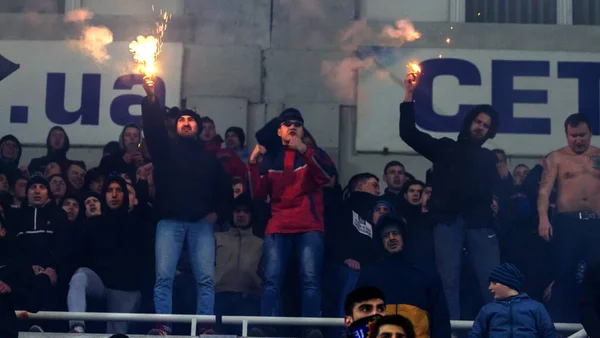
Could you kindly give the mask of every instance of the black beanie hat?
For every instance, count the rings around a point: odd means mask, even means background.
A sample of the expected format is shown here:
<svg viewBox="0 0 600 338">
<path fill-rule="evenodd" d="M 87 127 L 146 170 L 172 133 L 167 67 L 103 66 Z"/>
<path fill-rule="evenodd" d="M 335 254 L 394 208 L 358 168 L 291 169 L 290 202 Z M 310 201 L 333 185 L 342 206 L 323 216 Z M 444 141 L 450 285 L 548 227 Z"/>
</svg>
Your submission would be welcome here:
<svg viewBox="0 0 600 338">
<path fill-rule="evenodd" d="M 245 144 L 245 134 L 242 128 L 241 127 L 233 126 L 231 127 L 230 127 L 226 130 L 225 135 L 227 135 L 227 133 L 232 132 L 236 134 L 240 142 L 240 146 L 241 144 L 242 148 Z"/>
<path fill-rule="evenodd" d="M 202 123 L 200 115 L 193 111 L 194 110 L 186 109 L 181 110 L 179 109 L 176 110 L 172 108 L 171 117 L 177 120 L 182 116 L 189 116 L 193 118 L 199 126 L 199 130 L 201 130 L 200 126 L 201 126 Z"/>
<path fill-rule="evenodd" d="M 49 193 L 49 198 L 52 198 L 52 194 L 50 192 L 50 187 L 49 182 L 47 179 L 40 175 L 33 175 L 29 180 L 26 187 L 26 192 L 30 189 L 32 185 L 36 184 L 40 184 L 44 185 L 47 189 Z"/>
<path fill-rule="evenodd" d="M 286 108 L 279 116 L 279 122 L 282 123 L 289 120 L 295 120 L 300 121 L 304 124 L 304 120 L 299 110 L 295 108 Z"/>
<path fill-rule="evenodd" d="M 490 274 L 488 281 L 502 284 L 506 286 L 519 292 L 524 278 L 522 274 L 516 266 L 510 263 L 503 263 L 495 268 Z"/>
</svg>

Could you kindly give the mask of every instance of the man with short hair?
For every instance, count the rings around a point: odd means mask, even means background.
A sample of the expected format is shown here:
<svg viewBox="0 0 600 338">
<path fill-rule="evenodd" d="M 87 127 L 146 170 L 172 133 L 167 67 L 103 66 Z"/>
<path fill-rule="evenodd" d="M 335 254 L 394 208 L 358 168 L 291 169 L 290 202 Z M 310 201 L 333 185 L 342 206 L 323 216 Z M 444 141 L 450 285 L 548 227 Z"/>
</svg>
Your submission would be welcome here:
<svg viewBox="0 0 600 338">
<path fill-rule="evenodd" d="M 383 179 L 387 186 L 382 197 L 391 202 L 398 211 L 401 206 L 402 194 L 402 190 L 408 178 L 405 167 L 401 162 L 394 160 L 387 163 L 384 169 Z"/>
<path fill-rule="evenodd" d="M 327 276 L 324 283 L 329 290 L 326 294 L 327 300 L 323 310 L 326 316 L 342 316 L 344 311 L 343 303 L 345 298 L 356 286 L 360 272 L 362 266 L 373 261 L 378 257 L 373 240 L 374 225 L 370 218 L 378 193 L 378 178 L 370 173 L 361 173 L 352 177 L 346 189 L 347 193 L 338 213 L 337 222 L 331 225 L 328 231 L 325 243 L 326 255 Z"/>
<path fill-rule="evenodd" d="M 399 315 L 393 315 L 389 316 L 386 316 L 375 322 L 371 335 L 371 337 L 376 338 L 416 338 L 416 336 L 413 323 L 407 318 L 403 316 Z M 420 334 L 418 337 L 423 337 Z"/>
<path fill-rule="evenodd" d="M 66 173 L 67 183 L 67 193 L 71 195 L 78 196 L 81 194 L 85 180 L 86 167 L 84 162 L 80 161 L 72 161 L 69 165 Z"/>
<path fill-rule="evenodd" d="M 19 166 L 19 162 L 22 154 L 22 148 L 20 142 L 14 135 L 10 134 L 3 136 L 0 140 L 0 170 L 8 174 L 9 178 L 20 174 Z"/>
<path fill-rule="evenodd" d="M 142 101 L 142 117 L 148 148 L 152 158 L 153 178 L 156 191 L 155 205 L 160 219 L 156 227 L 155 255 L 156 259 L 156 279 L 154 301 L 157 314 L 172 314 L 172 287 L 183 242 L 187 240 L 191 265 L 197 283 L 196 287 L 197 303 L 196 314 L 205 315 L 212 315 L 214 311 L 214 273 L 215 255 L 214 226 L 217 222 L 218 215 L 224 217 L 233 199 L 230 179 L 215 155 L 207 151 L 199 137 L 201 120 L 199 114 L 187 109 L 178 111 L 175 127 L 175 135 L 169 138 L 165 121 L 165 109 L 161 106 L 160 99 L 155 95 L 153 79 L 145 79 L 144 88 L 148 96 Z M 170 333 L 170 325 L 160 324 L 150 334 L 163 335 Z"/>
<path fill-rule="evenodd" d="M 415 180 L 416 181 L 407 181 L 402 189 L 404 198 L 410 205 L 416 206 L 421 204 L 421 195 L 425 186 L 423 182 Z"/>
<path fill-rule="evenodd" d="M 221 162 L 226 171 L 230 176 L 232 178 L 240 178 L 244 180 L 246 179 L 246 167 L 239 157 L 234 149 L 229 147 L 225 148 L 222 148 L 223 140 L 220 135 L 217 135 L 214 121 L 205 115 L 202 119 L 202 124 L 203 128 L 200 134 L 200 139 L 204 142 L 206 149 L 210 152 L 214 153 Z"/>
<path fill-rule="evenodd" d="M 354 322 L 367 317 L 375 315 L 384 315 L 385 311 L 385 297 L 383 292 L 379 288 L 372 286 L 364 286 L 353 289 L 353 291 L 346 295 L 344 302 L 344 310 L 345 314 L 344 323 L 347 328 Z"/>
<path fill-rule="evenodd" d="M 538 233 L 546 241 L 553 240 L 556 260 L 555 282 L 552 290 L 553 314 L 554 319 L 559 321 L 578 322 L 578 317 L 576 312 L 577 298 L 572 296 L 580 290 L 575 277 L 579 261 L 582 260 L 590 265 L 600 261 L 600 200 L 600 148 L 591 145 L 592 130 L 590 122 L 584 114 L 572 114 L 565 121 L 564 126 L 568 145 L 552 152 L 548 155 L 540 184 L 537 204 L 539 217 Z M 556 208 L 558 213 L 552 225 L 548 216 L 549 198 L 555 184 L 557 184 Z"/>
<path fill-rule="evenodd" d="M 346 194 L 349 194 L 355 191 L 367 193 L 374 196 L 379 196 L 380 192 L 379 187 L 379 178 L 372 173 L 364 172 L 366 173 L 355 174 L 350 180 L 346 189 Z M 344 196 L 345 198 L 349 196 Z"/>
<path fill-rule="evenodd" d="M 437 218 L 439 223 L 434 227 L 436 262 L 444 287 L 452 319 L 460 320 L 460 310 L 459 285 L 463 252 L 465 246 L 469 251 L 473 267 L 479 283 L 479 291 L 486 302 L 492 300 L 487 288 L 487 279 L 491 270 L 500 263 L 498 239 L 495 231 L 496 219 L 492 206 L 495 195 L 502 202 L 507 198 L 496 166 L 499 159 L 490 151 L 482 146 L 487 140 L 495 137 L 499 127 L 499 114 L 489 105 L 479 105 L 474 107 L 465 115 L 457 140 L 446 138 L 437 139 L 417 128 L 413 95 L 419 79 L 416 73 L 408 73 L 405 79 L 405 97 L 400 106 L 400 116 L 399 131 L 401 139 L 410 147 L 433 163 L 433 174 L 431 178 L 433 190 L 428 206 L 431 213 Z"/>
<path fill-rule="evenodd" d="M 525 179 L 529 173 L 530 169 L 527 165 L 521 163 L 514 167 L 512 175 L 513 179 L 513 184 L 515 187 L 519 187 L 524 184 Z"/>
<path fill-rule="evenodd" d="M 28 178 L 24 176 L 18 176 L 11 181 L 10 188 L 10 192 L 13 197 L 11 205 L 11 208 L 19 208 L 22 204 L 26 198 L 26 189 Z"/>
</svg>

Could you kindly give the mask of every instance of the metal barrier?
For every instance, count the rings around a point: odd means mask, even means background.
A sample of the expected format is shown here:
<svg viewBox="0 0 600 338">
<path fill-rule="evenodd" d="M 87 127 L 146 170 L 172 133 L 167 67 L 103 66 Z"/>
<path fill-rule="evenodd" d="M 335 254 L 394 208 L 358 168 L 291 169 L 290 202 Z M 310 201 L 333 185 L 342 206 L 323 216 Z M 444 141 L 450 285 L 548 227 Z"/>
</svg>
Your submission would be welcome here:
<svg viewBox="0 0 600 338">
<path fill-rule="evenodd" d="M 41 311 L 37 313 L 30 313 L 23 311 L 17 311 L 17 317 L 21 319 L 48 320 L 72 320 L 95 321 L 124 321 L 147 322 L 191 323 L 191 336 L 196 336 L 196 323 L 203 323 L 213 324 L 217 322 L 217 318 L 213 315 L 147 314 L 117 313 L 99 313 L 89 312 L 85 313 L 69 312 L 47 312 Z M 308 326 L 343 326 L 344 321 L 340 318 L 314 318 L 292 317 L 273 317 L 251 316 L 221 316 L 222 324 L 235 324 L 242 325 L 242 336 L 247 338 L 249 325 L 285 325 Z M 570 337 L 577 337 L 575 338 L 587 337 L 581 324 L 559 323 L 555 323 L 556 330 L 564 332 L 571 332 L 580 331 Z M 469 329 L 473 326 L 473 321 L 451 321 L 451 327 L 454 329 Z M 583 331 L 584 336 L 578 335 Z"/>
<path fill-rule="evenodd" d="M 588 335 L 585 330 L 581 330 L 568 337 L 569 338 L 588 338 Z"/>
</svg>

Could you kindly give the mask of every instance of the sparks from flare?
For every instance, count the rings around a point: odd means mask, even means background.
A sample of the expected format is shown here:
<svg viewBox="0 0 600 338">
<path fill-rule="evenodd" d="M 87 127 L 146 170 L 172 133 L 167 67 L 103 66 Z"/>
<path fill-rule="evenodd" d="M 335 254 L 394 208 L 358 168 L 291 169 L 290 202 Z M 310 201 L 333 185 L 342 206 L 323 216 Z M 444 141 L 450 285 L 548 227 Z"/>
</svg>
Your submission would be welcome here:
<svg viewBox="0 0 600 338">
<path fill-rule="evenodd" d="M 154 76 L 157 70 L 156 63 L 158 56 L 162 50 L 164 34 L 167 28 L 167 24 L 173 15 L 160 9 L 160 19 L 156 24 L 156 28 L 153 34 L 145 37 L 141 35 L 129 44 L 130 51 L 133 53 L 133 57 L 138 66 L 138 72 L 143 73 L 146 77 L 150 77 Z M 153 12 L 154 10 L 154 6 L 152 6 Z"/>
</svg>

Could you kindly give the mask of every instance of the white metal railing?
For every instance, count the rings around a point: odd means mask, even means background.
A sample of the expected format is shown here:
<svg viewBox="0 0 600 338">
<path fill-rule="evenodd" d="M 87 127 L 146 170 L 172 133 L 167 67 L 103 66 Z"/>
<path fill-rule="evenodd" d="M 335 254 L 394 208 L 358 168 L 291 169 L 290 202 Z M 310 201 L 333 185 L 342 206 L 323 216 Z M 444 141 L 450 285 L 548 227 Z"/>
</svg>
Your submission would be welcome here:
<svg viewBox="0 0 600 338">
<path fill-rule="evenodd" d="M 572 335 L 567 338 L 588 338 L 588 336 L 585 330 L 581 329 L 583 330 L 578 331 Z"/>
<path fill-rule="evenodd" d="M 196 323 L 203 323 L 213 324 L 217 321 L 217 317 L 213 315 L 149 314 L 117 313 L 99 313 L 89 312 L 85 313 L 71 312 L 48 312 L 42 311 L 35 313 L 31 313 L 24 311 L 17 311 L 17 317 L 21 319 L 44 320 L 72 320 L 95 321 L 124 321 L 147 322 L 191 323 L 191 336 L 196 336 Z M 314 318 L 292 317 L 273 317 L 251 316 L 221 316 L 222 324 L 235 324 L 242 325 L 242 336 L 247 338 L 249 325 L 286 325 L 309 326 L 343 326 L 344 321 L 340 318 Z M 571 337 L 581 338 L 586 336 L 580 324 L 559 323 L 555 323 L 556 330 L 564 332 L 573 332 L 581 330 Z M 451 327 L 454 329 L 469 329 L 473 326 L 473 321 L 451 321 Z M 584 335 L 580 335 L 582 330 Z"/>
</svg>

